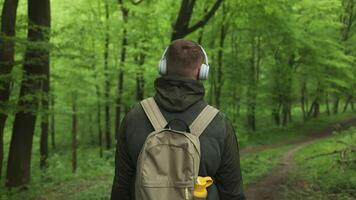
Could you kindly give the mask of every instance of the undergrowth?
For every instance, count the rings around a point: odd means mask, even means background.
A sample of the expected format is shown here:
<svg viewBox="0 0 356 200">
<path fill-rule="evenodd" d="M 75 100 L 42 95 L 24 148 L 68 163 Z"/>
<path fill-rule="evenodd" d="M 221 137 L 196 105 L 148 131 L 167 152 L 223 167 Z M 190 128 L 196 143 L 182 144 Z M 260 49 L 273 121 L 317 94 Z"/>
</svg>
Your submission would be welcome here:
<svg viewBox="0 0 356 200">
<path fill-rule="evenodd" d="M 298 152 L 296 156 L 296 166 L 298 166 L 290 182 L 287 187 L 282 199 L 319 199 L 342 200 L 347 200 L 356 199 L 356 134 L 356 127 L 348 130 L 336 133 L 331 137 L 312 144 Z"/>
</svg>

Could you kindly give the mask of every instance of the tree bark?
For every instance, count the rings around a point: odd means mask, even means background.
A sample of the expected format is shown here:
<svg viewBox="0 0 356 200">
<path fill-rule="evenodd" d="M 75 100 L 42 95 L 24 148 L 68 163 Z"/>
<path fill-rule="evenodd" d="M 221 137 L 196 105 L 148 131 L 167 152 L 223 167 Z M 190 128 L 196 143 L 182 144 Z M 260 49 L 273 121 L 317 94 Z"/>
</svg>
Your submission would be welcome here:
<svg viewBox="0 0 356 200">
<path fill-rule="evenodd" d="M 55 138 L 55 114 L 54 110 L 55 104 L 55 98 L 53 92 L 53 86 L 52 88 L 52 95 L 50 96 L 51 108 L 51 114 L 50 112 L 51 119 L 50 128 L 51 126 L 50 130 L 51 134 L 51 144 L 53 149 L 57 148 L 56 147 Z"/>
<path fill-rule="evenodd" d="M 308 115 L 307 117 L 309 118 L 311 117 L 316 118 L 320 116 L 320 98 L 322 93 L 322 89 L 320 83 L 318 83 L 318 85 L 317 89 L 315 93 L 316 96 L 309 110 Z"/>
<path fill-rule="evenodd" d="M 329 101 L 329 97 L 328 92 L 325 92 L 325 97 L 326 111 L 326 112 L 329 117 L 331 113 L 330 110 Z"/>
<path fill-rule="evenodd" d="M 17 10 L 18 4 L 18 0 L 5 0 L 3 6 L 1 18 L 0 51 L 0 106 L 6 108 L 7 103 L 9 98 L 10 92 L 11 72 L 14 65 L 14 43 L 15 29 Z M 7 117 L 6 112 L 0 112 L 0 181 L 2 176 L 3 152 L 3 144 L 4 130 Z"/>
<path fill-rule="evenodd" d="M 352 102 L 353 96 L 351 95 L 349 95 L 345 103 L 343 110 L 343 112 L 346 112 L 349 104 Z"/>
<path fill-rule="evenodd" d="M 283 98 L 283 104 L 282 108 L 283 118 L 282 124 L 285 126 L 290 122 L 292 121 L 292 87 L 293 73 L 293 69 L 295 65 L 295 57 L 293 53 L 288 59 L 288 70 L 285 75 L 284 73 L 285 83 L 283 93 L 281 94 Z"/>
<path fill-rule="evenodd" d="M 145 83 L 144 76 L 144 66 L 145 58 L 146 56 L 144 52 L 140 51 L 140 52 L 136 54 L 135 58 L 135 62 L 137 66 L 136 79 L 136 100 L 139 101 L 140 101 L 144 99 L 144 87 Z M 137 48 L 137 44 L 135 44 L 136 49 Z"/>
<path fill-rule="evenodd" d="M 272 114 L 273 120 L 276 125 L 280 125 L 280 116 L 281 104 L 280 95 L 276 94 L 275 94 L 273 98 L 274 106 L 273 104 Z"/>
<path fill-rule="evenodd" d="M 99 156 L 102 157 L 103 157 L 103 136 L 102 132 L 101 111 L 100 96 L 101 96 L 99 87 L 100 86 L 96 85 L 97 104 L 97 110 L 98 132 L 98 138 L 99 152 Z"/>
<path fill-rule="evenodd" d="M 254 37 L 253 35 L 252 39 L 251 46 L 252 55 L 250 61 L 250 66 L 248 70 L 248 78 L 247 99 L 247 124 L 249 129 L 253 131 L 256 131 L 256 113 L 257 95 L 258 83 L 259 75 L 260 53 L 260 38 L 258 37 Z"/>
<path fill-rule="evenodd" d="M 220 33 L 220 38 L 218 54 L 218 61 L 217 78 L 215 94 L 215 100 L 216 106 L 219 110 L 220 106 L 221 102 L 220 103 L 221 94 L 223 83 L 223 54 L 224 44 L 226 36 L 227 29 L 227 25 L 225 24 L 226 12 L 225 6 L 223 5 L 222 13 L 223 17 L 222 26 L 221 24 Z"/>
<path fill-rule="evenodd" d="M 177 19 L 173 27 L 173 29 L 171 37 L 171 41 L 182 38 L 202 27 L 206 24 L 215 13 L 220 6 L 223 1 L 224 0 L 216 0 L 213 6 L 210 10 L 206 12 L 206 15 L 201 18 L 198 22 L 193 25 L 189 27 L 189 25 L 193 12 L 194 7 L 196 0 L 182 0 L 181 5 Z"/>
<path fill-rule="evenodd" d="M 6 186 L 9 187 L 21 186 L 30 182 L 30 177 L 32 143 L 36 119 L 36 109 L 37 111 L 39 101 L 35 98 L 24 98 L 33 95 L 40 89 L 40 81 L 38 80 L 38 76 L 43 74 L 45 69 L 49 64 L 49 49 L 45 48 L 37 44 L 32 44 L 38 42 L 48 42 L 49 40 L 48 28 L 50 27 L 50 0 L 28 0 L 28 14 L 29 18 L 28 35 L 28 41 L 30 42 L 27 46 L 24 61 L 23 72 L 24 70 L 23 79 L 21 83 L 20 94 L 18 105 L 21 110 L 15 115 L 15 120 L 13 126 L 7 169 L 7 175 Z"/>
<path fill-rule="evenodd" d="M 48 158 L 48 144 L 49 116 L 49 101 L 48 103 L 49 98 L 49 94 L 50 82 L 49 77 L 50 79 L 49 73 L 50 75 L 49 66 L 49 61 L 47 66 L 45 66 L 43 75 L 46 77 L 42 80 L 42 93 L 43 91 L 41 102 L 42 109 L 43 111 L 41 117 L 41 126 L 40 147 L 40 168 L 45 170 L 48 166 L 47 160 Z"/>
<path fill-rule="evenodd" d="M 304 122 L 307 118 L 306 106 L 307 92 L 307 87 L 306 80 L 304 80 L 302 81 L 301 92 L 301 97 L 300 102 L 301 100 L 301 107 L 303 120 Z"/>
<path fill-rule="evenodd" d="M 343 15 L 341 19 L 344 26 L 342 30 L 341 39 L 344 42 L 348 40 L 351 36 L 352 32 L 352 26 L 356 20 L 356 18 L 354 15 L 354 8 L 356 4 L 356 2 L 353 0 L 343 0 L 342 2 L 344 10 L 344 11 Z M 348 54 L 348 52 L 345 53 Z"/>
<path fill-rule="evenodd" d="M 76 103 L 77 99 L 77 95 L 74 91 L 72 94 L 72 173 L 75 173 L 77 168 L 77 105 Z"/>
<path fill-rule="evenodd" d="M 101 157 L 103 157 L 103 135 L 101 117 L 101 111 L 102 109 L 100 99 L 101 101 L 101 93 L 100 88 L 98 82 L 99 82 L 95 64 L 94 62 L 92 66 L 93 71 L 93 75 L 95 80 L 96 80 L 95 88 L 96 94 L 97 100 L 96 98 L 97 110 L 97 121 L 98 137 L 99 155 Z M 93 41 L 92 46 L 92 48 L 95 48 L 95 45 Z M 93 59 L 95 59 L 95 55 L 93 55 Z"/>
<path fill-rule="evenodd" d="M 105 25 L 105 31 L 106 29 L 105 36 L 104 59 L 105 80 L 105 131 L 106 145 L 106 149 L 110 149 L 111 147 L 111 133 L 110 129 L 111 129 L 110 108 L 110 89 L 109 70 L 108 65 L 109 49 L 109 45 L 110 41 L 109 34 L 110 29 L 109 28 L 109 6 L 107 1 L 105 1 L 105 20 L 106 18 Z"/>
<path fill-rule="evenodd" d="M 334 99 L 333 108 L 333 112 L 334 114 L 338 114 L 339 103 L 339 99 L 341 98 L 337 97 Z"/>
<path fill-rule="evenodd" d="M 237 80 L 241 80 L 241 74 L 239 69 L 239 65 L 237 61 L 238 59 L 239 61 L 239 45 L 238 40 L 236 37 L 237 34 L 233 33 L 231 35 L 231 46 L 233 58 L 232 61 L 233 75 L 234 73 L 233 78 L 236 78 Z M 238 82 L 236 86 L 234 85 L 232 89 L 233 91 L 232 99 L 233 105 L 233 122 L 236 123 L 237 123 L 238 119 L 239 116 L 240 118 L 241 102 L 241 85 L 243 84 L 239 84 L 242 82 Z"/>
<path fill-rule="evenodd" d="M 123 34 L 122 38 L 121 51 L 119 67 L 118 80 L 118 89 L 117 91 L 118 93 L 116 101 L 116 112 L 115 133 L 117 137 L 117 135 L 119 130 L 121 119 L 122 104 L 122 100 L 124 85 L 123 86 L 124 80 L 124 67 L 126 59 L 126 52 L 128 44 L 127 26 L 129 11 L 125 6 L 123 3 L 123 0 L 119 0 L 120 8 L 122 13 L 123 23 Z"/>
</svg>

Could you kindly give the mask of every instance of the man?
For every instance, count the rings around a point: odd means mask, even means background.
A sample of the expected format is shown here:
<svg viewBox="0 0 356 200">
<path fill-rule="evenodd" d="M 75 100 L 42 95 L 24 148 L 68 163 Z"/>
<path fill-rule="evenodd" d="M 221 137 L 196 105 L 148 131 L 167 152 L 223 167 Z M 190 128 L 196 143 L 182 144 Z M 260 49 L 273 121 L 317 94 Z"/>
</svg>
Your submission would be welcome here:
<svg viewBox="0 0 356 200">
<path fill-rule="evenodd" d="M 202 78 L 202 70 L 209 70 L 201 68 L 207 63 L 207 57 L 203 49 L 196 42 L 180 39 L 172 42 L 162 57 L 168 69 L 161 69 L 162 59 L 160 65 L 160 73 L 165 75 L 155 80 L 155 88 L 156 92 L 154 99 L 163 115 L 167 120 L 178 119 L 183 121 L 187 124 L 190 125 L 207 104 L 203 99 L 205 91 L 203 84 L 198 80 Z M 219 112 L 205 130 L 199 138 L 201 149 L 199 176 L 209 176 L 213 178 L 214 184 L 208 188 L 208 200 L 241 200 L 245 199 L 242 188 L 242 179 L 240 167 L 238 144 L 232 124 L 223 113 Z M 140 104 L 138 104 L 125 116 L 118 134 L 117 143 L 115 175 L 112 188 L 111 200 L 134 200 L 135 176 L 138 156 L 145 141 L 148 135 L 153 131 L 153 127 Z M 175 123 L 174 130 L 185 130 L 181 123 Z"/>
</svg>

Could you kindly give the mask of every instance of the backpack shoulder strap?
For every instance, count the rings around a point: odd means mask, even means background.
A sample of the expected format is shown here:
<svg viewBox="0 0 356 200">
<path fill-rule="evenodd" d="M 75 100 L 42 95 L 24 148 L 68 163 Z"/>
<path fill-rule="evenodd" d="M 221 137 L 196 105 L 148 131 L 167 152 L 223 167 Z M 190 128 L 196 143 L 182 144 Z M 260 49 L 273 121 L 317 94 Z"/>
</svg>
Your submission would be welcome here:
<svg viewBox="0 0 356 200">
<path fill-rule="evenodd" d="M 155 130 L 158 130 L 163 128 L 167 125 L 167 121 L 166 120 L 162 114 L 160 110 L 153 97 L 151 97 L 141 101 L 140 103 L 148 118 Z"/>
<path fill-rule="evenodd" d="M 219 110 L 209 105 L 207 105 L 201 112 L 198 116 L 192 123 L 190 126 L 190 129 L 192 133 L 198 137 L 199 137 L 214 118 L 217 114 L 219 111 Z"/>
</svg>

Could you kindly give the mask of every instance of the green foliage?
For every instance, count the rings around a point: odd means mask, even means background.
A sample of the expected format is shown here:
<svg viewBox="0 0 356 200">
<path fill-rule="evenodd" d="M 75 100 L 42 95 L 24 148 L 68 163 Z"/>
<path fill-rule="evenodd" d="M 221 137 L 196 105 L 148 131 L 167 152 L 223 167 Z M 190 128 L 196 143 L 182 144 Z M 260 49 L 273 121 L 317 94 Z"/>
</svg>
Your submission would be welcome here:
<svg viewBox="0 0 356 200">
<path fill-rule="evenodd" d="M 356 194 L 355 163 L 356 130 L 354 128 L 349 130 L 335 133 L 333 137 L 319 141 L 314 144 L 310 145 L 297 153 L 296 159 L 298 166 L 293 181 L 289 184 L 294 186 L 285 192 L 285 199 L 354 199 Z"/>
</svg>

